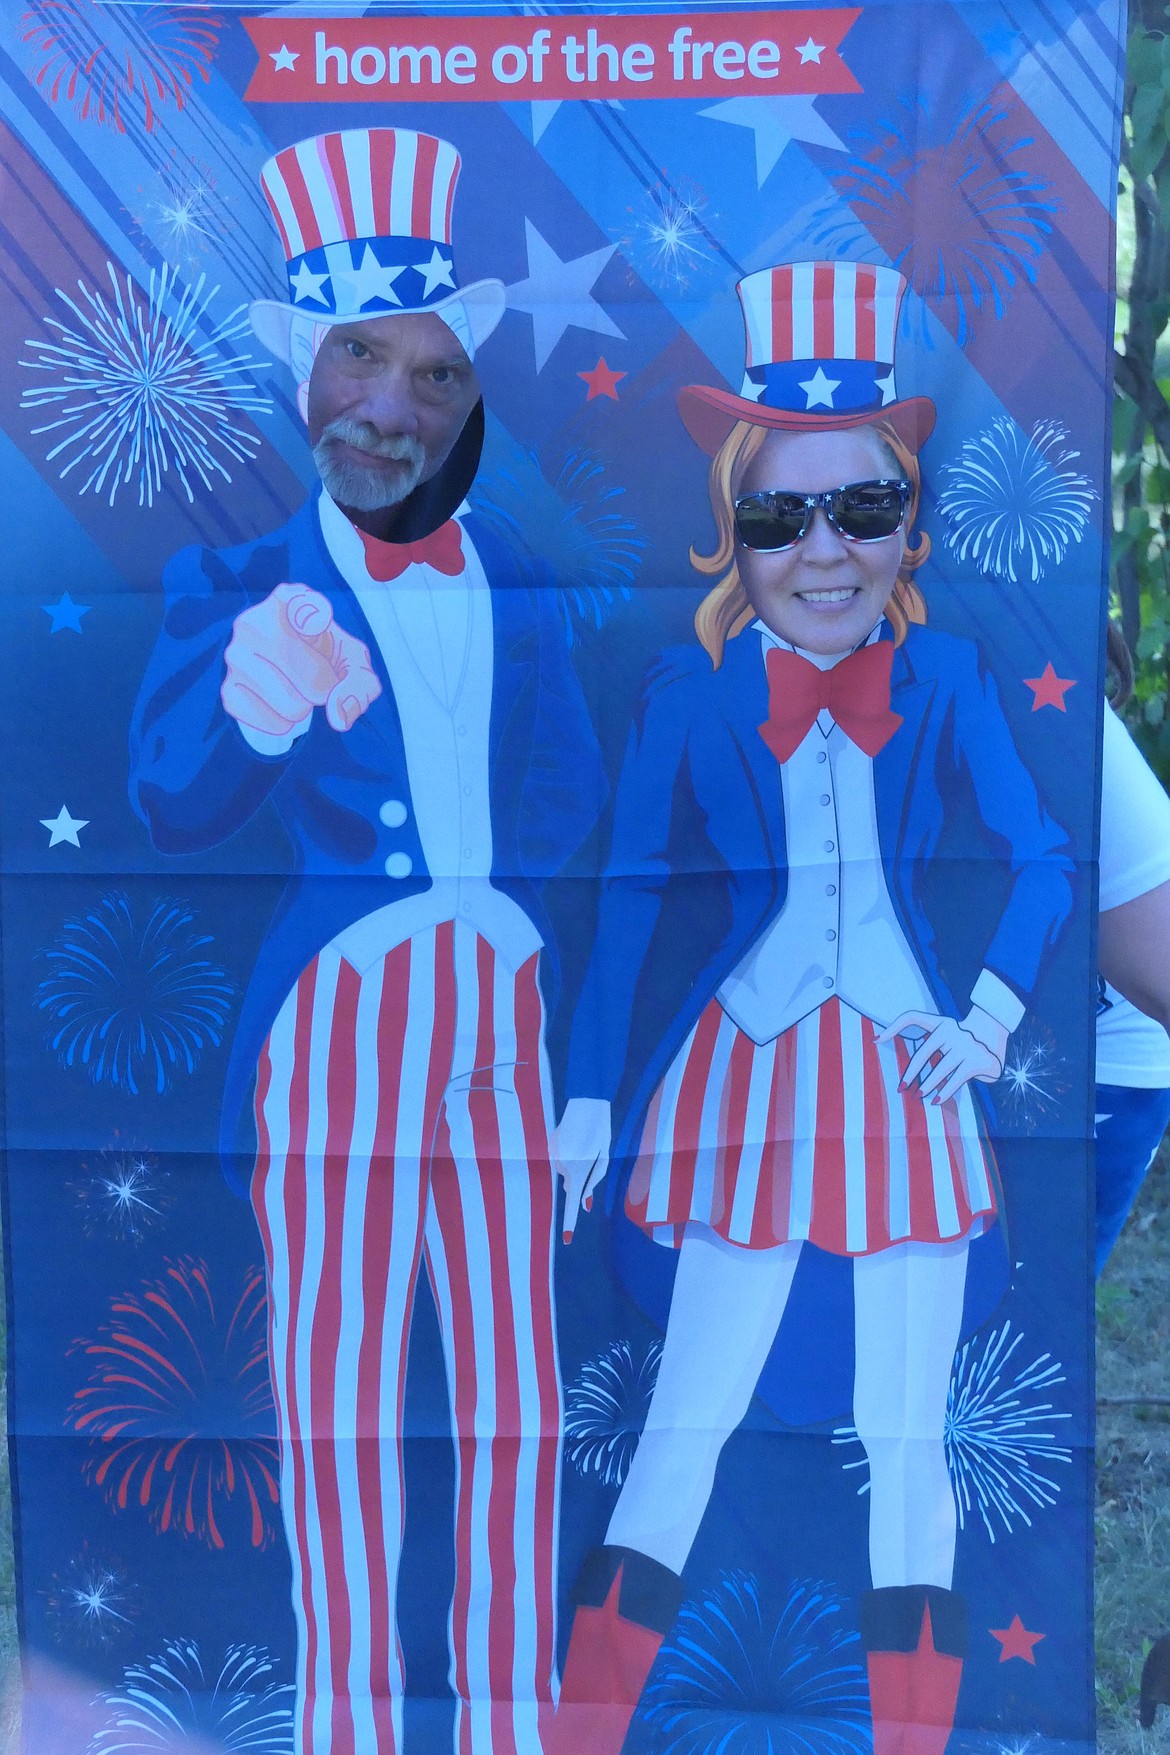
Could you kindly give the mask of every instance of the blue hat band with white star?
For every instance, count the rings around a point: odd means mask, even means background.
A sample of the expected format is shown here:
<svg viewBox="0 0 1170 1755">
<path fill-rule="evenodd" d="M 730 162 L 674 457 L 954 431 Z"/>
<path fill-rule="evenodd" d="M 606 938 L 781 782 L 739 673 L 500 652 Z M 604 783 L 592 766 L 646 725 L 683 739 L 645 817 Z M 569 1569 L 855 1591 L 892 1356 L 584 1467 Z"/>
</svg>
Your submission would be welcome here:
<svg viewBox="0 0 1170 1755">
<path fill-rule="evenodd" d="M 896 400 L 892 364 L 851 358 L 775 362 L 746 369 L 747 381 L 757 388 L 756 399 L 765 406 L 796 413 L 862 413 L 876 411 Z"/>
<path fill-rule="evenodd" d="M 407 236 L 378 236 L 326 244 L 288 260 L 289 299 L 295 310 L 324 318 L 370 317 L 402 311 L 418 311 L 443 302 L 457 292 L 451 248 L 432 239 Z"/>
</svg>

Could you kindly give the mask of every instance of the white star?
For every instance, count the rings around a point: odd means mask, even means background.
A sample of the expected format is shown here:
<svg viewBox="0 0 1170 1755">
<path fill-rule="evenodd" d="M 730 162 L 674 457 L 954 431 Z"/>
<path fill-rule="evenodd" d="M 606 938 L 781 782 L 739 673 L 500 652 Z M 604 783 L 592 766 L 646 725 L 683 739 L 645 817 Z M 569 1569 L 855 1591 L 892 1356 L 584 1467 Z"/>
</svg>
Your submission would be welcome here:
<svg viewBox="0 0 1170 1755">
<path fill-rule="evenodd" d="M 811 380 L 799 381 L 799 388 L 806 393 L 806 409 L 810 410 L 819 406 L 833 409 L 833 396 L 841 381 L 829 379 L 819 365 Z"/>
<path fill-rule="evenodd" d="M 532 317 L 536 370 L 541 371 L 566 330 L 572 326 L 625 340 L 624 335 L 592 295 L 592 288 L 617 247 L 612 244 L 576 258 L 561 260 L 527 218 L 525 222 L 528 278 L 507 287 L 509 308 L 527 313 Z"/>
<path fill-rule="evenodd" d="M 79 831 L 88 825 L 90 819 L 74 819 L 63 804 L 57 817 L 53 819 L 39 819 L 40 824 L 50 831 L 49 849 L 63 842 L 80 847 Z"/>
<path fill-rule="evenodd" d="M 875 384 L 882 394 L 882 407 L 896 401 L 897 395 L 892 370 L 884 379 L 875 379 Z"/>
<path fill-rule="evenodd" d="M 274 71 L 287 70 L 295 70 L 295 64 L 299 57 L 299 51 L 292 51 L 286 44 L 282 44 L 279 50 L 268 52 L 274 64 Z"/>
<path fill-rule="evenodd" d="M 387 268 L 381 265 L 368 242 L 364 248 L 362 259 L 358 268 L 333 270 L 334 285 L 341 279 L 352 285 L 354 306 L 358 311 L 375 298 L 401 306 L 402 301 L 394 289 L 393 282 L 403 272 L 405 264 Z"/>
<path fill-rule="evenodd" d="M 802 64 L 813 62 L 820 65 L 820 56 L 824 51 L 825 45 L 817 45 L 810 35 L 805 44 L 796 46 Z"/>
<path fill-rule="evenodd" d="M 433 250 L 430 262 L 423 264 L 416 264 L 417 271 L 424 276 L 424 298 L 429 296 L 436 286 L 454 287 L 451 263 L 443 257 L 437 246 Z"/>
<path fill-rule="evenodd" d="M 290 280 L 297 303 L 309 298 L 325 303 L 321 288 L 330 277 L 326 274 L 318 274 L 310 269 L 306 261 L 302 260 L 295 274 Z"/>
<path fill-rule="evenodd" d="M 786 97 L 749 97 L 726 100 L 701 112 L 704 117 L 750 129 L 754 135 L 758 188 L 762 186 L 792 139 L 846 151 L 845 145 L 815 110 L 815 98 L 790 96 Z"/>
<path fill-rule="evenodd" d="M 1095 1129 L 1099 1128 L 1102 1124 L 1112 1119 L 1112 1112 L 1106 1113 L 1096 1113 L 1094 1117 L 1094 1123 Z"/>
</svg>

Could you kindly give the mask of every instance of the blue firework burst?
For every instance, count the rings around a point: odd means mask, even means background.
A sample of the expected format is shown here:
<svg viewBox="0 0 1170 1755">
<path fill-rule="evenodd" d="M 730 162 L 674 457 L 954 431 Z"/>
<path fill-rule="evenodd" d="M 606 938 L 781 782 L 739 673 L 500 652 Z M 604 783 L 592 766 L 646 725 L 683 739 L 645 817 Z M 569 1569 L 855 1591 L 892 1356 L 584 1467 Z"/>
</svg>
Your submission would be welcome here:
<svg viewBox="0 0 1170 1755">
<path fill-rule="evenodd" d="M 834 182 L 839 191 L 858 209 L 875 239 L 918 294 L 954 328 L 960 346 L 968 339 L 974 314 L 988 308 L 1001 319 L 1020 280 L 1034 281 L 1057 210 L 1046 180 L 1028 167 L 1032 139 L 1016 135 L 1008 109 L 979 101 L 957 115 L 921 94 L 903 101 L 893 118 L 855 136 L 856 162 Z"/>
<path fill-rule="evenodd" d="M 48 1020 L 47 1044 L 63 1066 L 84 1068 L 95 1085 L 105 1083 L 137 1095 L 144 1086 L 164 1094 L 177 1075 L 194 1073 L 208 1046 L 220 1046 L 236 989 L 227 973 L 205 953 L 214 941 L 199 929 L 196 916 L 184 903 L 159 899 L 140 925 L 126 896 L 115 891 L 84 914 L 67 921 L 57 939 L 41 954 L 50 971 L 36 989 L 35 1004 Z"/>
<path fill-rule="evenodd" d="M 19 362 L 22 368 L 45 376 L 22 392 L 22 408 L 50 411 L 53 417 L 31 431 L 51 438 L 47 461 L 60 464 L 60 480 L 75 475 L 79 494 L 94 492 L 113 504 L 122 487 L 136 488 L 138 506 L 152 507 L 167 480 L 174 479 L 193 503 L 196 483 L 207 489 L 232 479 L 226 461 L 250 461 L 262 446 L 259 435 L 239 422 L 239 415 L 268 412 L 272 404 L 251 382 L 255 361 L 231 346 L 250 330 L 243 306 L 216 322 L 211 315 L 219 287 L 206 291 L 205 276 L 184 288 L 172 266 L 151 272 L 147 291 L 107 262 L 110 290 L 94 290 L 78 281 L 78 297 L 56 290 L 75 321 L 45 320 L 59 340 L 27 342 L 34 356 Z"/>
<path fill-rule="evenodd" d="M 644 1695 L 641 1713 L 662 1755 L 774 1755 L 859 1755 L 870 1743 L 868 1693 L 858 1633 L 845 1617 L 845 1599 L 829 1585 L 815 1581 L 795 1582 L 777 1604 L 770 1604 L 755 1577 L 738 1571 L 724 1575 L 717 1587 L 684 1607 Z"/>
<path fill-rule="evenodd" d="M 557 579 L 566 639 L 572 646 L 581 630 L 601 628 L 619 603 L 630 598 L 647 542 L 635 521 L 617 509 L 625 489 L 608 481 L 603 463 L 591 453 L 576 450 L 565 458 L 553 482 L 547 479 L 534 452 L 519 453 L 484 474 L 472 495 L 478 514 L 506 538 L 519 542 L 545 561 Z"/>
<path fill-rule="evenodd" d="M 567 1457 L 583 1476 L 595 1475 L 607 1486 L 622 1486 L 647 1417 L 662 1354 L 661 1342 L 652 1342 L 638 1360 L 627 1340 L 612 1343 L 603 1353 L 583 1365 L 575 1382 L 566 1388 L 564 1430 Z"/>
<path fill-rule="evenodd" d="M 1069 1465 L 1072 1453 L 1051 1428 L 1073 1417 L 1055 1406 L 1047 1393 L 1066 1380 L 1061 1364 L 1045 1352 L 1024 1365 L 1014 1358 L 1024 1338 L 1009 1322 L 983 1336 L 975 1336 L 961 1347 L 953 1368 L 944 1427 L 945 1452 L 961 1530 L 978 1519 L 991 1542 L 1031 1523 L 1033 1512 L 1055 1504 L 1061 1485 L 1048 1470 L 1054 1464 Z M 836 1428 L 832 1442 L 847 1449 L 846 1470 L 866 1470 L 858 1492 L 868 1492 L 868 1468 L 854 1426 Z"/>
<path fill-rule="evenodd" d="M 1017 583 L 1024 576 L 1035 583 L 1062 561 L 1069 547 L 1083 538 L 1097 496 L 1088 478 L 1072 466 L 1081 454 L 1067 445 L 1068 430 L 1057 421 L 1037 421 L 1027 435 L 1007 416 L 998 416 L 981 434 L 964 442 L 958 462 L 945 466 L 941 472 L 946 484 L 938 506 L 947 523 L 946 542 L 961 562 L 970 557 L 984 574 Z"/>
<path fill-rule="evenodd" d="M 168 1640 L 159 1654 L 125 1668 L 121 1685 L 99 1697 L 110 1717 L 89 1743 L 89 1755 L 156 1755 L 189 1747 L 193 1755 L 208 1748 L 247 1755 L 293 1755 L 293 1687 L 275 1680 L 276 1663 L 264 1647 L 237 1644 L 229 1647 L 218 1669 L 207 1664 L 197 1643 L 189 1639 Z"/>
</svg>

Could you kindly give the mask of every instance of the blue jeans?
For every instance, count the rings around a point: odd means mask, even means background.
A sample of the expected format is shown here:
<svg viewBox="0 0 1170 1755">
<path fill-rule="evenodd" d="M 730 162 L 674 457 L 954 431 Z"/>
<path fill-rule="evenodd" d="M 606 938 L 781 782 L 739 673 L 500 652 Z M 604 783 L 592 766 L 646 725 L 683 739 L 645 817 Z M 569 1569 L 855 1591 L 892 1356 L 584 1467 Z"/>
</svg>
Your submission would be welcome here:
<svg viewBox="0 0 1170 1755">
<path fill-rule="evenodd" d="M 1170 1090 L 1100 1085 L 1096 1086 L 1096 1209 L 1095 1242 L 1096 1274 L 1100 1274 L 1124 1224 L 1170 1120 Z"/>
</svg>

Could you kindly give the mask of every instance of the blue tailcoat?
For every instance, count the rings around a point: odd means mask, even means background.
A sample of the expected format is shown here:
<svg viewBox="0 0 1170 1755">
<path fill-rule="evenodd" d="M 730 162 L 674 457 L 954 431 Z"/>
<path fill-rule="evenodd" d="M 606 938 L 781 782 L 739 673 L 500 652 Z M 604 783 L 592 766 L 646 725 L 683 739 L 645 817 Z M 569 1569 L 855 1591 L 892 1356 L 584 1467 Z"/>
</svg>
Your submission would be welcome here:
<svg viewBox="0 0 1170 1755">
<path fill-rule="evenodd" d="M 312 958 L 343 929 L 383 906 L 428 888 L 431 881 L 417 829 L 400 720 L 384 662 L 362 611 L 325 547 L 314 498 L 273 534 L 229 550 L 186 549 L 165 570 L 165 619 L 138 698 L 131 729 L 131 796 L 159 851 L 177 854 L 208 850 L 231 835 L 270 800 L 291 843 L 293 875 L 259 952 L 241 1012 L 226 1080 L 221 1144 L 230 1174 L 239 1123 L 260 1048 L 286 994 Z M 596 739 L 566 648 L 554 578 L 530 558 L 520 557 L 474 516 L 464 521 L 491 588 L 494 640 L 489 776 L 493 848 L 492 883 L 524 909 L 548 942 L 541 886 L 562 868 L 595 824 L 606 790 Z M 329 598 L 339 625 L 366 643 L 383 692 L 347 733 L 332 731 L 321 711 L 287 755 L 268 758 L 253 752 L 220 702 L 225 653 L 235 618 L 285 581 L 302 581 Z M 388 828 L 378 814 L 389 799 L 407 805 L 406 822 Z M 384 868 L 391 852 L 410 855 L 409 876 L 392 880 Z M 246 1157 L 235 1166 L 237 1184 L 251 1166 Z"/>
<path fill-rule="evenodd" d="M 669 653 L 651 669 L 634 725 L 617 795 L 613 840 L 594 951 L 577 1010 L 570 1049 L 567 1094 L 615 1100 L 615 1165 L 628 1169 L 651 1097 L 705 1005 L 783 907 L 788 886 L 785 829 L 779 766 L 758 732 L 768 713 L 768 687 L 758 633 L 749 629 L 729 642 L 719 671 L 699 645 Z M 878 829 L 886 882 L 900 923 L 940 1013 L 962 1016 L 979 969 L 987 967 L 1027 1004 L 1046 956 L 1070 910 L 1073 865 L 1065 835 L 1047 812 L 1016 747 L 991 679 L 973 643 L 915 624 L 893 655 L 890 703 L 903 722 L 873 762 Z M 622 1190 L 621 1176 L 610 1184 L 611 1204 Z"/>
</svg>

